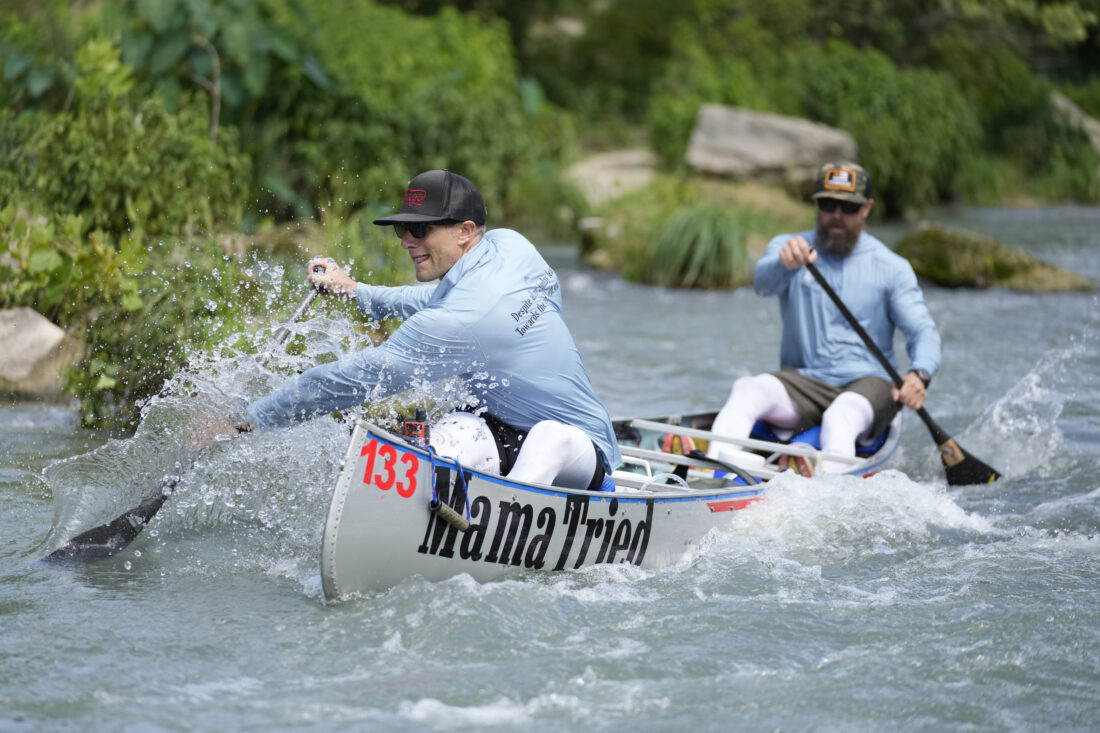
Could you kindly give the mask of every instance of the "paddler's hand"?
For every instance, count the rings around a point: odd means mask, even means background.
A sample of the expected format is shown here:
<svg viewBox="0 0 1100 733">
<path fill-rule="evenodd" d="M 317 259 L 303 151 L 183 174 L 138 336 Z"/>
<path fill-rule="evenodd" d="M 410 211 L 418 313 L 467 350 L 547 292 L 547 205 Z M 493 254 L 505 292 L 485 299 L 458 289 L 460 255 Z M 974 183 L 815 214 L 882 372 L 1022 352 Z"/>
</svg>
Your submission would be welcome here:
<svg viewBox="0 0 1100 733">
<path fill-rule="evenodd" d="M 921 408 L 926 398 L 926 392 L 924 383 L 918 375 L 914 372 L 907 372 L 903 378 L 901 388 L 895 387 L 892 390 L 895 402 L 900 402 L 914 411 Z"/>
<path fill-rule="evenodd" d="M 779 252 L 779 258 L 782 264 L 789 270 L 794 270 L 807 263 L 817 262 L 818 254 L 802 236 L 794 236 L 783 245 Z"/>
<path fill-rule="evenodd" d="M 307 282 L 316 287 L 323 293 L 352 298 L 356 297 L 358 284 L 331 258 L 321 257 L 314 257 L 307 265 Z"/>
<path fill-rule="evenodd" d="M 188 428 L 188 443 L 192 451 L 198 450 L 217 442 L 223 442 L 231 440 L 242 433 L 250 432 L 256 428 L 243 413 L 237 414 L 227 414 L 209 408 L 190 417 Z"/>
</svg>

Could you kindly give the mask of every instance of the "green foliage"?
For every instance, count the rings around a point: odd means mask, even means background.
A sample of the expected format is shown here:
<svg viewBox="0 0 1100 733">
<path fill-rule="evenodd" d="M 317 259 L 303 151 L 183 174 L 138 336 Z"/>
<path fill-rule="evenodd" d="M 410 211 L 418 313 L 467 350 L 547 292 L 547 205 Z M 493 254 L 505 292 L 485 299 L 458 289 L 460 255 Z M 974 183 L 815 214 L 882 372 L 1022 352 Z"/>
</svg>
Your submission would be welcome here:
<svg viewBox="0 0 1100 733">
<path fill-rule="evenodd" d="M 262 136 L 281 159 L 269 161 L 286 185 L 328 215 L 340 216 L 363 205 L 397 202 L 408 179 L 423 170 L 445 166 L 477 182 L 486 198 L 491 218 L 520 203 L 510 192 L 512 181 L 543 160 L 560 160 L 570 145 L 570 126 L 542 100 L 538 90 L 519 82 L 507 27 L 445 8 L 434 18 L 417 18 L 392 8 L 347 0 L 331 0 L 313 5 L 314 27 L 292 29 L 299 44 L 315 49 L 338 87 L 332 94 L 297 85 L 300 100 L 289 109 L 277 128 L 267 129 Z"/>
<path fill-rule="evenodd" d="M 212 242 L 198 242 L 190 246 L 159 244 L 149 256 L 147 269 L 130 279 L 133 299 L 140 299 L 141 305 L 137 310 L 128 309 L 126 299 L 103 303 L 83 334 L 88 348 L 84 359 L 68 371 L 68 390 L 80 398 L 83 422 L 88 425 L 135 427 L 139 418 L 141 405 L 160 390 L 165 379 L 187 363 L 193 351 L 207 349 L 243 329 L 242 295 L 248 289 L 238 264 L 224 256 Z"/>
<path fill-rule="evenodd" d="M 949 76 L 926 69 L 899 69 L 884 55 L 872 49 L 857 49 L 837 41 L 824 47 L 807 46 L 785 54 L 775 54 L 756 68 L 736 53 L 723 53 L 689 43 L 681 44 L 654 98 L 650 118 L 654 142 L 665 165 L 679 166 L 700 105 L 705 101 L 803 116 L 849 131 L 859 142 L 861 160 L 873 174 L 877 199 L 889 214 L 927 206 L 950 194 L 953 176 L 961 161 L 974 152 L 980 134 L 970 106 Z M 752 24 L 740 23 L 737 38 L 752 37 Z"/>
<path fill-rule="evenodd" d="M 611 0 L 598 3 L 578 3 L 565 17 L 566 23 L 561 26 L 544 24 L 539 35 L 528 38 L 524 56 L 525 66 L 547 89 L 552 100 L 578 113 L 583 119 L 595 124 L 605 124 L 621 115 L 630 120 L 642 120 L 648 105 L 650 83 L 660 75 L 660 67 L 669 52 L 672 36 L 679 23 L 690 16 L 691 2 L 680 0 L 651 0 L 641 3 L 624 0 Z M 575 29 L 564 32 L 571 24 Z"/>
<path fill-rule="evenodd" d="M 975 110 L 981 125 L 984 154 L 996 156 L 1009 165 L 997 166 L 1003 179 L 988 179 L 984 185 L 1002 190 L 1008 195 L 1025 195 L 1048 201 L 1071 200 L 1090 202 L 1098 200 L 1097 157 L 1088 138 L 1056 112 L 1051 102 L 1052 85 L 1034 74 L 1013 49 L 1003 45 L 979 47 L 967 38 L 955 36 L 940 39 L 936 45 L 936 63 L 956 79 Z M 982 184 L 973 180 L 974 168 L 989 165 L 960 166 L 959 192 L 968 192 L 967 201 L 988 201 L 989 197 L 976 190 Z"/>
<path fill-rule="evenodd" d="M 751 282 L 751 262 L 746 250 L 745 237 L 746 221 L 752 214 L 746 210 L 732 211 L 709 203 L 678 208 L 661 226 L 649 264 L 647 281 L 666 286 L 702 288 L 734 288 Z"/>
<path fill-rule="evenodd" d="M 0 213 L 0 237 L 6 245 L 0 253 L 0 307 L 30 306 L 62 326 L 77 324 L 106 302 L 115 302 L 128 311 L 138 311 L 142 305 L 134 279 L 125 274 L 122 255 L 97 233 L 88 233 L 83 218 L 77 215 L 65 215 L 51 219 L 31 215 L 10 202 Z M 83 287 L 91 282 L 98 285 L 93 290 Z"/>
<path fill-rule="evenodd" d="M 220 2 L 212 0 L 117 0 L 106 7 L 104 26 L 121 37 L 122 59 L 162 94 L 169 109 L 175 110 L 184 92 L 197 86 L 209 94 L 212 106 L 226 115 L 230 121 L 242 122 L 272 89 L 277 70 L 288 65 L 299 69 L 321 87 L 331 87 L 331 81 L 313 55 L 298 45 L 289 33 L 272 21 L 271 2 Z M 297 3 L 287 3 L 294 14 L 291 22 L 308 23 L 308 17 Z"/>
<path fill-rule="evenodd" d="M 994 206 L 1003 203 L 1016 193 L 1013 189 L 1019 174 L 1014 164 L 1006 159 L 988 154 L 980 154 L 971 157 L 962 162 L 954 177 L 954 189 L 959 198 L 974 205 L 981 206 Z"/>
<path fill-rule="evenodd" d="M 951 77 L 928 69 L 899 69 L 881 53 L 837 43 L 802 54 L 797 61 L 803 81 L 803 108 L 808 117 L 844 129 L 854 135 L 859 145 L 861 163 L 872 172 L 876 199 L 889 215 L 927 207 L 950 194 L 955 171 L 962 161 L 975 153 L 980 131 L 971 108 Z"/>
<path fill-rule="evenodd" d="M 73 56 L 74 40 L 84 34 L 85 15 L 66 0 L 44 0 L 43 2 L 27 3 L 16 11 L 0 11 L 0 108 L 18 112 L 33 109 L 60 109 L 65 104 L 75 71 Z"/>
<path fill-rule="evenodd" d="M 509 227 L 521 230 L 533 241 L 541 244 L 543 236 L 553 242 L 568 242 L 575 237 L 578 220 L 587 213 L 589 206 L 582 193 L 563 176 L 561 168 L 548 160 L 524 166 L 510 182 L 502 216 L 497 220 Z"/>
<path fill-rule="evenodd" d="M 682 168 L 689 139 L 698 117 L 699 110 L 704 103 L 716 103 L 758 110 L 769 109 L 768 97 L 757 83 L 749 64 L 740 58 L 716 57 L 708 53 L 696 43 L 688 42 L 681 45 L 658 82 L 648 114 L 648 120 L 653 148 L 663 166 L 670 169 Z"/>
<path fill-rule="evenodd" d="M 205 348 L 241 328 L 242 308 L 239 267 L 223 255 L 215 243 L 207 241 L 188 247 L 159 244 L 144 253 L 145 269 L 135 269 L 132 259 L 102 232 L 88 232 L 82 217 L 71 215 L 50 218 L 34 216 L 12 204 L 0 210 L 0 235 L 6 246 L 0 253 L 0 307 L 30 306 L 70 332 L 84 336 L 85 357 L 68 370 L 68 391 L 80 398 L 82 419 L 87 426 L 132 426 L 137 419 L 140 402 L 159 391 L 164 379 L 187 361 L 190 348 Z"/>
<path fill-rule="evenodd" d="M 235 135 L 224 135 L 220 145 L 213 146 L 207 136 L 204 107 L 187 97 L 177 114 L 169 114 L 159 98 L 131 101 L 132 81 L 128 66 L 119 63 L 117 51 L 104 40 L 92 40 L 77 55 L 79 71 L 73 86 L 73 111 L 56 114 L 40 111 L 20 119 L 8 114 L 0 114 L 0 167 L 11 173 L 0 178 L 0 199 L 12 199 L 17 192 L 38 202 L 43 209 L 57 214 L 83 214 L 89 229 L 98 229 L 120 238 L 179 234 L 201 228 L 208 231 L 240 220 L 245 194 L 238 181 L 247 178 L 248 162 L 236 152 Z"/>
<path fill-rule="evenodd" d="M 1100 76 L 1084 82 L 1073 84 L 1068 84 L 1062 87 L 1062 92 L 1088 115 L 1095 118 L 1100 118 Z"/>
<path fill-rule="evenodd" d="M 313 238 L 312 250 L 316 253 L 331 257 L 347 269 L 353 278 L 358 281 L 379 284 L 396 284 L 412 281 L 413 272 L 410 261 L 392 227 L 375 225 L 371 222 L 379 213 L 365 210 L 342 218 L 331 218 L 325 223 L 323 235 Z"/>
<path fill-rule="evenodd" d="M 977 46 L 971 38 L 960 35 L 950 35 L 937 39 L 929 62 L 952 76 L 971 103 L 984 132 L 985 142 L 998 152 L 1009 150 L 1020 142 L 1019 136 L 1038 118 L 1049 114 L 1050 86 L 1034 74 L 1015 50 L 1005 44 Z"/>
<path fill-rule="evenodd" d="M 593 234 L 591 249 L 600 251 L 597 261 L 618 268 L 625 278 L 639 282 L 698 287 L 735 287 L 746 282 L 742 264 L 778 231 L 798 231 L 812 225 L 813 215 L 808 204 L 792 201 L 776 189 L 748 184 L 725 183 L 706 179 L 661 175 L 646 186 L 605 204 L 598 213 L 603 214 L 603 227 Z"/>
</svg>

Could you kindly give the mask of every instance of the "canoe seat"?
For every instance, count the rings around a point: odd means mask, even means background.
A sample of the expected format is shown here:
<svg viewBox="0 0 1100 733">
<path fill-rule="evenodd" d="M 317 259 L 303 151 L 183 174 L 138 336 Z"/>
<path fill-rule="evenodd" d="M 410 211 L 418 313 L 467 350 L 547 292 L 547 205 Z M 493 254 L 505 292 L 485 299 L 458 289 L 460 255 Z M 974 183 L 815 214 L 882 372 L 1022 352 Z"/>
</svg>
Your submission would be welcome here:
<svg viewBox="0 0 1100 733">
<path fill-rule="evenodd" d="M 750 434 L 750 438 L 787 444 L 796 442 L 809 444 L 816 449 L 821 450 L 820 434 L 821 426 L 815 426 L 796 435 L 793 430 L 774 427 L 759 419 L 754 425 Z M 869 442 L 857 442 L 856 449 L 857 456 L 867 456 L 873 454 L 885 443 L 889 431 L 889 427 L 878 436 Z"/>
</svg>

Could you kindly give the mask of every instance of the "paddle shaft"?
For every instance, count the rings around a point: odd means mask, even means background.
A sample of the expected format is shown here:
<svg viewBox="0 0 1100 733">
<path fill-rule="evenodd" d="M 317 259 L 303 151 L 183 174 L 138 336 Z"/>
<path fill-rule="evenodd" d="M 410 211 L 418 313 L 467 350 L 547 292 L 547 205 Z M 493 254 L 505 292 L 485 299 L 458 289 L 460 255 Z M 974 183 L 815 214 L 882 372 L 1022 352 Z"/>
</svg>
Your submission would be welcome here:
<svg viewBox="0 0 1100 733">
<path fill-rule="evenodd" d="M 865 344 L 891 377 L 896 386 L 900 388 L 903 384 L 903 379 L 874 341 L 813 263 L 806 263 L 805 266 L 821 286 Z M 938 444 L 951 438 L 932 419 L 922 407 L 915 410 L 931 431 Z"/>
<path fill-rule="evenodd" d="M 940 450 L 941 459 L 946 467 L 948 480 L 952 485 L 991 482 L 1000 477 L 999 473 L 972 456 L 965 454 L 955 440 L 936 423 L 923 407 L 915 410 L 925 424 Z M 871 352 L 891 377 L 897 387 L 902 387 L 903 380 L 891 363 L 813 263 L 807 262 L 805 266 L 837 307 Z"/>
<path fill-rule="evenodd" d="M 127 547 L 158 512 L 181 479 L 180 475 L 166 476 L 157 491 L 143 499 L 140 504 L 128 510 L 109 522 L 81 533 L 47 556 L 44 560 L 66 562 L 112 556 Z M 319 292 L 317 288 L 312 287 L 299 302 L 289 319 L 275 331 L 275 345 L 282 345 L 290 335 L 290 328 L 307 311 Z M 256 360 L 262 365 L 270 359 L 271 351 L 267 351 Z M 206 449 L 202 447 L 191 461 L 190 466 L 194 464 Z"/>
</svg>

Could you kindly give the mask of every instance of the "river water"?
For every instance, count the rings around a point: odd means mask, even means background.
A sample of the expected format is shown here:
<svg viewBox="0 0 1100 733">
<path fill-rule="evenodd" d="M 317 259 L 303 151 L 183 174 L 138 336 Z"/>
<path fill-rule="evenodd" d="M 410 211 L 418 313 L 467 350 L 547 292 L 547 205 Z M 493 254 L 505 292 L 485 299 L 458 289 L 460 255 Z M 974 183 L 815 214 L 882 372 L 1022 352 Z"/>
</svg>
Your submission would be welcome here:
<svg viewBox="0 0 1100 733">
<path fill-rule="evenodd" d="M 328 498 L 348 432 L 331 418 L 222 445 L 199 461 L 150 527 L 123 555 L 73 568 L 38 561 L 73 531 L 100 523 L 136 501 L 186 457 L 184 424 L 202 405 L 261 393 L 296 362 L 280 356 L 266 372 L 232 351 L 209 356 L 153 407 L 136 437 L 120 441 L 79 429 L 65 407 L 24 405 L 0 409 L 0 730 L 178 731 L 201 730 L 602 730 L 1087 731 L 1100 721 L 1100 305 L 1096 294 L 1037 295 L 924 287 L 943 339 L 945 358 L 926 405 L 929 412 L 968 451 L 1005 474 L 991 486 L 949 487 L 924 424 L 910 414 L 893 468 L 869 479 L 778 477 L 765 500 L 740 512 L 682 565 L 656 572 L 616 566 L 478 584 L 465 576 L 434 584 L 414 577 L 387 592 L 326 605 L 321 596 L 319 549 Z M 716 407 L 734 377 L 775 367 L 778 350 L 777 305 L 746 290 L 701 293 L 643 287 L 579 267 L 572 249 L 546 250 L 562 278 L 566 314 L 598 391 L 615 415 L 656 414 Z M 1100 209 L 937 211 L 935 219 L 987 233 L 1100 282 Z M 302 326 L 313 359 L 363 338 L 340 320 L 341 308 L 329 306 Z M 879 226 L 871 230 L 891 242 L 900 231 Z"/>
</svg>

